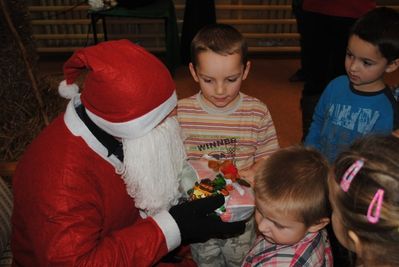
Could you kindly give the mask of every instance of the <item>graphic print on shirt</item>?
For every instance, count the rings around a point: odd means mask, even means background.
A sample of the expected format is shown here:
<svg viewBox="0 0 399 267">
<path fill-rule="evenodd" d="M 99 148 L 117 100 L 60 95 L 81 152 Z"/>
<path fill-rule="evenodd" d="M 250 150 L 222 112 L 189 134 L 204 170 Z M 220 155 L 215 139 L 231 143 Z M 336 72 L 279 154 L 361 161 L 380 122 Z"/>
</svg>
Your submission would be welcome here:
<svg viewBox="0 0 399 267">
<path fill-rule="evenodd" d="M 235 137 L 219 137 L 221 138 L 210 142 L 202 143 L 190 148 L 191 151 L 196 150 L 213 157 L 218 160 L 229 159 L 235 159 L 238 141 L 239 140 Z"/>
<path fill-rule="evenodd" d="M 330 117 L 333 124 L 337 125 L 352 131 L 355 131 L 363 135 L 371 132 L 380 116 L 380 112 L 377 110 L 375 111 L 371 109 L 365 108 L 359 108 L 353 109 L 351 105 L 332 104 L 328 112 L 328 117 Z"/>
</svg>

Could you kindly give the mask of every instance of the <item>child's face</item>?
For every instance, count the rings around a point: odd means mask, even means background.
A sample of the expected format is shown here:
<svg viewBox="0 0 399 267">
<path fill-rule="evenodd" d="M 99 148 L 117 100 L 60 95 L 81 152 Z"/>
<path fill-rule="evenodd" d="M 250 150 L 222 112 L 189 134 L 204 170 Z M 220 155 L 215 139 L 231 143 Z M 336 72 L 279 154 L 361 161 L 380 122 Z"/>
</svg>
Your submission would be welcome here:
<svg viewBox="0 0 399 267">
<path fill-rule="evenodd" d="M 298 242 L 305 237 L 308 231 L 308 227 L 306 227 L 304 223 L 299 221 L 296 217 L 291 214 L 285 214 L 281 212 L 276 210 L 270 202 L 266 203 L 261 202 L 257 201 L 257 208 L 255 214 L 255 219 L 257 223 L 259 232 L 262 234 L 267 241 L 274 244 L 285 245 L 292 245 Z"/>
<path fill-rule="evenodd" d="M 245 68 L 241 61 L 241 54 L 224 55 L 220 55 L 211 51 L 200 52 L 198 56 L 198 65 L 196 66 L 190 63 L 190 71 L 195 81 L 199 83 L 202 93 L 202 95 L 208 104 L 215 108 L 225 108 L 234 104 L 238 97 L 242 81 L 246 79 L 251 64 L 248 62 Z"/>
<path fill-rule="evenodd" d="M 332 225 L 333 230 L 339 242 L 340 243 L 346 248 L 352 251 L 354 251 L 354 247 L 350 241 L 348 234 L 347 235 L 348 231 L 342 223 L 342 219 L 338 209 L 335 204 L 335 197 L 337 190 L 342 190 L 336 182 L 332 175 L 331 175 L 328 180 L 329 192 L 329 200 L 331 205 L 332 211 L 331 219 Z"/>
<path fill-rule="evenodd" d="M 387 60 L 380 52 L 377 46 L 363 40 L 356 35 L 352 35 L 349 39 L 345 61 L 345 67 L 348 76 L 355 89 L 365 92 L 373 92 L 381 90 L 385 87 L 383 76 L 385 72 L 390 72 L 394 70 L 392 64 L 388 64 Z"/>
</svg>

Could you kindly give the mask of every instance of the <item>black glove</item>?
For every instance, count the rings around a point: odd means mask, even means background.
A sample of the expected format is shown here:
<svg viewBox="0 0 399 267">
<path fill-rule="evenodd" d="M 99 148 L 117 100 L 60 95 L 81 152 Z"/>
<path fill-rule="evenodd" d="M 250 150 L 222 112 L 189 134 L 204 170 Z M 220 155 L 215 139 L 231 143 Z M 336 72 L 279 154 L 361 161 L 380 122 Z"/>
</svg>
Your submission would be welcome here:
<svg viewBox="0 0 399 267">
<path fill-rule="evenodd" d="M 227 235 L 235 235 L 243 233 L 245 229 L 245 222 L 243 221 L 227 223 L 222 221 L 215 213 L 215 210 L 223 205 L 225 201 L 224 196 L 219 195 L 209 197 L 177 205 L 171 208 L 169 212 L 175 220 L 180 230 L 181 234 L 182 243 L 204 242 L 210 238 L 223 237 Z"/>
</svg>

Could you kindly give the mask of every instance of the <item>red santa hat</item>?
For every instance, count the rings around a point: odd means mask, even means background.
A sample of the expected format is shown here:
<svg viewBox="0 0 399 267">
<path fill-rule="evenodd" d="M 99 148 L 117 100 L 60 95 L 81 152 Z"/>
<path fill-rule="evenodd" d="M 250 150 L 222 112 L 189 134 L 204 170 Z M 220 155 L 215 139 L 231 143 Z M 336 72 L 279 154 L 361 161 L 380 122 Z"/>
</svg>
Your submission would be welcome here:
<svg viewBox="0 0 399 267">
<path fill-rule="evenodd" d="M 65 80 L 60 83 L 59 92 L 63 97 L 71 98 L 78 93 L 78 87 L 74 82 L 83 71 L 88 70 L 84 83 L 84 88 L 80 97 L 89 117 L 101 128 L 113 136 L 129 139 L 136 138 L 144 135 L 159 124 L 175 107 L 177 103 L 177 99 L 174 82 L 167 68 L 154 56 L 141 47 L 127 40 L 103 42 L 97 45 L 78 50 L 64 64 L 64 72 Z"/>
</svg>

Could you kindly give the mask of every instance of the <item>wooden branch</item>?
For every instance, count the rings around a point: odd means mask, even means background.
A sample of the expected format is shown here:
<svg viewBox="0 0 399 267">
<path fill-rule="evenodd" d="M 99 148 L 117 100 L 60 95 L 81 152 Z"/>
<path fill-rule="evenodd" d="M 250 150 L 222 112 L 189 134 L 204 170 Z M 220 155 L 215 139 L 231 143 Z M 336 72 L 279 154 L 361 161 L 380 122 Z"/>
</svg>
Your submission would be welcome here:
<svg viewBox="0 0 399 267">
<path fill-rule="evenodd" d="M 35 78 L 33 72 L 32 67 L 28 59 L 26 50 L 18 33 L 15 27 L 9 14 L 9 11 L 7 6 L 4 1 L 5 0 L 0 0 L 0 8 L 2 11 L 3 15 L 10 30 L 14 38 L 17 43 L 22 55 L 28 74 L 31 83 L 32 89 L 33 87 L 35 97 L 39 105 L 41 115 L 42 115 L 45 125 L 49 125 L 49 120 L 47 115 L 44 110 L 44 104 Z"/>
</svg>

